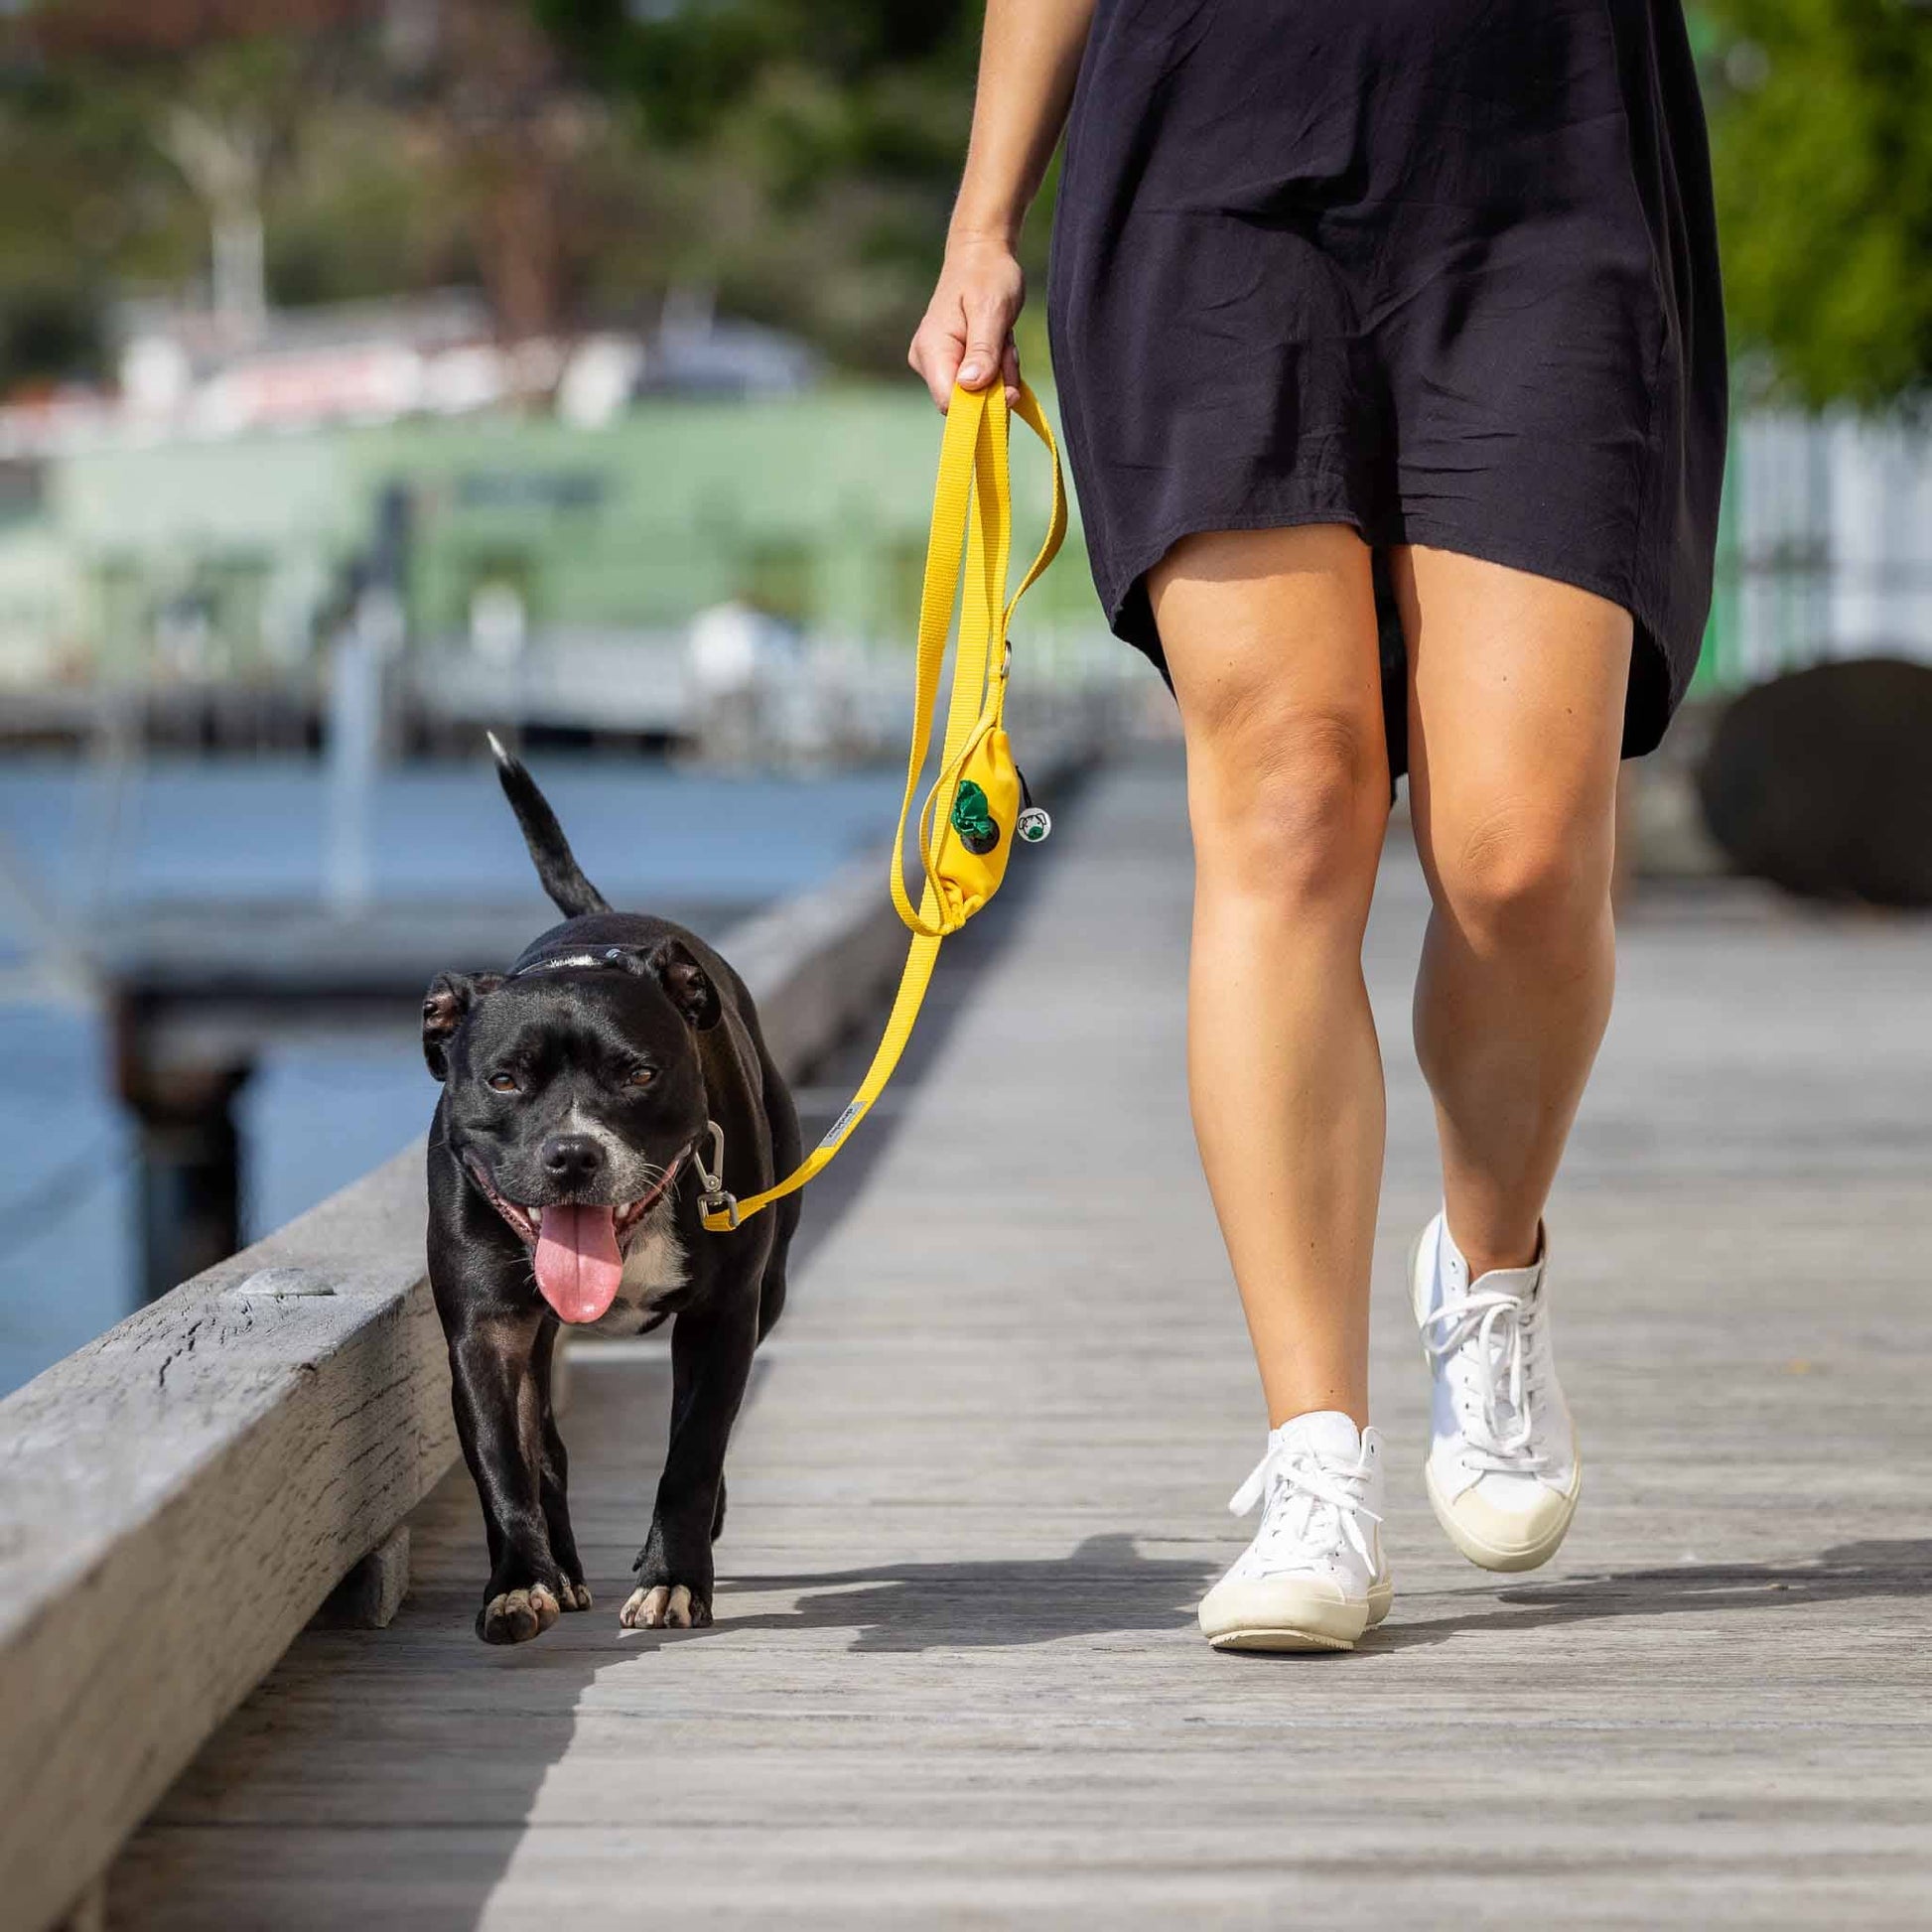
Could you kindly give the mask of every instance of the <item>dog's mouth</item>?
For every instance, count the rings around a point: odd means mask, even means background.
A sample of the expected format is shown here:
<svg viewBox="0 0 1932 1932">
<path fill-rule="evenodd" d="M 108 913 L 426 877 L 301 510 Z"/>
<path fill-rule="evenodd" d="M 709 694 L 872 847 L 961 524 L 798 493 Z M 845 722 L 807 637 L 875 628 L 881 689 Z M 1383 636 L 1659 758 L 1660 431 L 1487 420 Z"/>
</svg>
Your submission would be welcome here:
<svg viewBox="0 0 1932 1932">
<path fill-rule="evenodd" d="M 538 1292 L 561 1318 L 574 1324 L 596 1321 L 610 1310 L 621 1284 L 625 1243 L 638 1231 L 648 1213 L 666 1197 L 683 1166 L 688 1149 L 672 1160 L 648 1194 L 623 1204 L 567 1203 L 550 1205 L 523 1205 L 505 1200 L 477 1162 L 468 1165 L 482 1191 L 531 1252 Z"/>
</svg>

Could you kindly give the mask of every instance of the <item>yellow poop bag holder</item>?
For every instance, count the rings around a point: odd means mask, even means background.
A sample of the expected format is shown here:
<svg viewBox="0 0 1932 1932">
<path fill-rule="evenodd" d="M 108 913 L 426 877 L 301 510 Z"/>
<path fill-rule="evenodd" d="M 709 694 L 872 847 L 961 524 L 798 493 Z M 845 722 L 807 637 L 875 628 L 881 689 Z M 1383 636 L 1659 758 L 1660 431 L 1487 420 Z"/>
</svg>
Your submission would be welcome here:
<svg viewBox="0 0 1932 1932">
<path fill-rule="evenodd" d="M 1030 802 L 1003 724 L 1010 653 L 1008 631 L 1016 605 L 1057 553 L 1066 527 L 1065 495 L 1056 443 L 1036 400 L 1024 381 L 1012 410 L 997 379 L 982 393 L 955 387 L 945 423 L 921 594 L 913 726 L 906 783 L 890 871 L 893 902 L 913 935 L 893 1009 L 870 1067 L 849 1105 L 799 1168 L 768 1189 L 739 1202 L 723 1189 L 722 1175 L 699 1161 L 703 1225 L 722 1233 L 809 1181 L 831 1162 L 888 1083 L 913 1029 L 941 943 L 988 903 L 1001 885 L 1016 837 L 1034 843 L 1047 835 L 1047 818 Z M 1015 413 L 1043 442 L 1052 468 L 1052 503 L 1046 539 L 1010 600 L 1005 596 L 1013 533 L 1008 432 Z M 956 595 L 961 619 L 940 766 L 917 817 L 917 844 L 925 880 L 916 907 L 903 880 L 906 830 L 930 744 Z M 714 1130 L 710 1167 L 722 1169 L 721 1146 Z"/>
</svg>

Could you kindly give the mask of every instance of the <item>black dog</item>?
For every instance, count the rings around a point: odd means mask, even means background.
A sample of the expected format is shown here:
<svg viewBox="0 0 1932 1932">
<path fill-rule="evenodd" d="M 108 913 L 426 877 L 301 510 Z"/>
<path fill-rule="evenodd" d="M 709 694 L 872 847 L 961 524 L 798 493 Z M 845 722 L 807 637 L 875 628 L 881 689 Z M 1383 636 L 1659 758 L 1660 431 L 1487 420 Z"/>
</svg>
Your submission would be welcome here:
<svg viewBox="0 0 1932 1932">
<path fill-rule="evenodd" d="M 672 1315 L 673 1425 L 651 1525 L 621 1619 L 629 1628 L 709 1623 L 714 1584 L 712 1547 L 725 1515 L 724 1457 L 757 1345 L 779 1314 L 799 1198 L 795 1193 L 728 1234 L 703 1230 L 699 1200 L 708 1169 L 734 1196 L 757 1192 L 797 1164 L 800 1134 L 791 1097 L 764 1044 L 752 999 L 735 971 L 693 934 L 661 918 L 614 912 L 580 871 L 552 811 L 526 770 L 491 740 L 499 773 L 546 892 L 568 918 L 535 940 L 507 975 L 439 974 L 422 1009 L 424 1057 L 444 1088 L 429 1141 L 430 1277 L 449 1347 L 457 1427 L 485 1520 L 491 1570 L 476 1628 L 485 1642 L 521 1642 L 591 1602 L 566 1504 L 567 1461 L 549 1397 L 559 1319 L 623 1334 L 642 1332 Z"/>
</svg>

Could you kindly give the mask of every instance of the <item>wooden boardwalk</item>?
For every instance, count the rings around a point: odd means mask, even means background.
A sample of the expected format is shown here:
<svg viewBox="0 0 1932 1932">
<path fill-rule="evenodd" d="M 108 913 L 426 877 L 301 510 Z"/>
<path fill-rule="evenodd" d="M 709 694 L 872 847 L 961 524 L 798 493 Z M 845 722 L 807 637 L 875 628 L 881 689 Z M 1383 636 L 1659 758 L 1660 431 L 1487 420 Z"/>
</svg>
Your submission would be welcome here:
<svg viewBox="0 0 1932 1932">
<path fill-rule="evenodd" d="M 1212 1654 L 1192 1630 L 1191 1603 L 1243 1535 L 1221 1504 L 1258 1452 L 1264 1420 L 1183 1110 L 1181 996 L 1190 876 L 1176 769 L 1159 760 L 1099 778 L 1015 897 L 958 945 L 917 1074 L 807 1210 L 818 1231 L 735 1447 L 717 1627 L 701 1633 L 621 1633 L 616 1624 L 663 1438 L 663 1366 L 642 1347 L 580 1356 L 568 1437 L 597 1608 L 523 1650 L 485 1650 L 469 1633 L 483 1563 L 474 1499 L 459 1473 L 417 1517 L 417 1590 L 386 1633 L 310 1633 L 202 1755 L 113 1873 L 109 1918 L 123 1928 L 741 1925 L 1108 1924 L 1925 1925 L 1932 1895 L 1932 923 L 1793 910 L 1744 888 L 1641 898 L 1624 924 L 1620 1006 L 1552 1215 L 1561 1358 L 1586 1445 L 1586 1501 L 1560 1560 L 1534 1578 L 1485 1578 L 1448 1549 L 1421 1494 L 1424 1378 L 1398 1287 L 1402 1254 L 1436 1190 L 1426 1099 L 1405 1042 L 1422 901 L 1412 851 L 1393 841 L 1368 952 L 1392 1085 L 1389 1173 L 1377 1277 L 1375 1403 L 1390 1444 L 1394 1617 L 1352 1657 L 1248 1659 Z"/>
</svg>

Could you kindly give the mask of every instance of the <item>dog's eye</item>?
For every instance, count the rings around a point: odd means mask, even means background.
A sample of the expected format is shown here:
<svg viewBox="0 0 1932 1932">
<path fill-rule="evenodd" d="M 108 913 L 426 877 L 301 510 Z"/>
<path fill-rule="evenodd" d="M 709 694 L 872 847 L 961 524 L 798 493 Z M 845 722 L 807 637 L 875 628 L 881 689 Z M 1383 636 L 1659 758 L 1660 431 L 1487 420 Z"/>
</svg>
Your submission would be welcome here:
<svg viewBox="0 0 1932 1932">
<path fill-rule="evenodd" d="M 490 1089 L 502 1093 L 518 1091 L 519 1083 L 514 1073 L 499 1070 L 489 1076 L 486 1083 Z"/>
<path fill-rule="evenodd" d="M 657 1077 L 656 1068 L 649 1066 L 641 1065 L 632 1069 L 627 1076 L 627 1084 L 634 1088 L 644 1088 L 653 1084 Z"/>
</svg>

